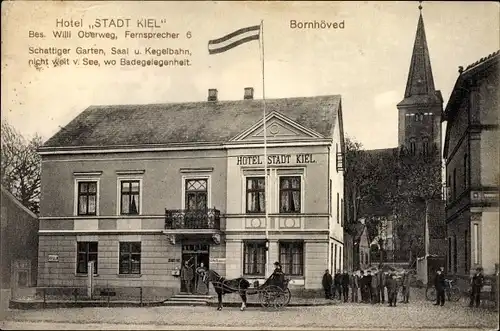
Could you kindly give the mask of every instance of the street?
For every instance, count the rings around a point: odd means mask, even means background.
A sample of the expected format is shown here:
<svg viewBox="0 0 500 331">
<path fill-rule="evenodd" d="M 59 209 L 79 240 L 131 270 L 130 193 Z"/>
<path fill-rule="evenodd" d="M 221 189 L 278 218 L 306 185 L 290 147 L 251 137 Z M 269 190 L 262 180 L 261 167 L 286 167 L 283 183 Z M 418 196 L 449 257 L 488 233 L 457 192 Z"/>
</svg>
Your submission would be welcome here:
<svg viewBox="0 0 500 331">
<path fill-rule="evenodd" d="M 5 320 L 0 323 L 2 329 L 152 329 L 164 330 L 173 329 L 260 329 L 282 329 L 286 328 L 303 329 L 365 329 L 369 330 L 380 329 L 437 329 L 441 328 L 454 329 L 498 329 L 497 313 L 491 310 L 468 308 L 466 302 L 448 303 L 443 307 L 436 307 L 432 303 L 421 299 L 409 304 L 398 304 L 397 308 L 383 305 L 340 303 L 330 306 L 304 307 L 289 307 L 278 311 L 250 308 L 243 312 L 235 307 L 226 307 L 221 311 L 216 311 L 216 307 L 161 307 L 139 308 L 99 308 L 57 309 L 18 311 L 11 310 L 6 312 Z"/>
</svg>

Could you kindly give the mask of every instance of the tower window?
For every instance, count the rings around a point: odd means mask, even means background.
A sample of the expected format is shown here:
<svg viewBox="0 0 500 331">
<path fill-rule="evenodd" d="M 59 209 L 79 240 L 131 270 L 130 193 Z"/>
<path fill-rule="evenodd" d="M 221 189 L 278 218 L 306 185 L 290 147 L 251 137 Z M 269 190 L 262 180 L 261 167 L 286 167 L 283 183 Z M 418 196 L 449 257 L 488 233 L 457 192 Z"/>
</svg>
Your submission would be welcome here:
<svg viewBox="0 0 500 331">
<path fill-rule="evenodd" d="M 414 139 L 412 139 L 411 141 L 410 139 L 409 150 L 410 148 L 410 153 L 411 155 L 415 155 L 416 153 L 416 143 Z"/>
<path fill-rule="evenodd" d="M 429 142 L 427 138 L 424 138 L 422 144 L 422 148 L 423 148 L 422 152 L 424 156 L 430 155 L 429 154 Z"/>
</svg>

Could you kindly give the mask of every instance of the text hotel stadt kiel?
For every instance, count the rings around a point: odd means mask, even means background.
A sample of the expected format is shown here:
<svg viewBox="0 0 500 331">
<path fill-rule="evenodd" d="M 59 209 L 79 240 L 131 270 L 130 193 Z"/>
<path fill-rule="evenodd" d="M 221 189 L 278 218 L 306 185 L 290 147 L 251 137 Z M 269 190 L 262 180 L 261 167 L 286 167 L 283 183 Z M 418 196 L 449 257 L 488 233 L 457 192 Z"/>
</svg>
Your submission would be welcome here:
<svg viewBox="0 0 500 331">
<path fill-rule="evenodd" d="M 264 194 L 263 102 L 253 99 L 253 88 L 245 88 L 243 101 L 218 101 L 216 89 L 210 89 L 207 102 L 199 102 L 144 105 L 90 106 L 41 147 L 42 169 L 38 280 L 39 286 L 86 286 L 88 261 L 96 261 L 95 286 L 130 287 L 139 286 L 158 295 L 169 295 L 183 291 L 178 273 L 182 263 L 187 260 L 193 268 L 201 263 L 229 278 L 242 277 L 264 281 L 266 262 L 271 271 L 273 261 L 280 261 L 286 274 L 292 279 L 290 286 L 298 290 L 316 290 L 321 288 L 321 278 L 325 268 L 343 269 L 343 137 L 341 97 L 337 95 L 266 100 L 267 159 L 268 169 L 268 224 L 266 224 Z M 269 250 L 269 260 L 266 261 L 266 246 Z"/>
</svg>

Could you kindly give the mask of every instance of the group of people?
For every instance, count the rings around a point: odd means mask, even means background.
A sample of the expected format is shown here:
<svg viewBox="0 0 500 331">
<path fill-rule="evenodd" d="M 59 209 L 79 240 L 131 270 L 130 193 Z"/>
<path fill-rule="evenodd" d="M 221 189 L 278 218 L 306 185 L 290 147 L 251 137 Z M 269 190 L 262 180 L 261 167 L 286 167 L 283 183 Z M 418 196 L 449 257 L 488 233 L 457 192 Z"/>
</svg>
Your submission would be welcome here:
<svg viewBox="0 0 500 331">
<path fill-rule="evenodd" d="M 481 292 L 484 285 L 484 280 L 483 269 L 479 266 L 471 278 L 470 283 L 470 297 L 469 306 L 474 308 L 474 305 L 479 308 L 481 299 Z M 434 280 L 434 284 L 436 291 L 436 303 L 433 305 L 440 306 L 444 306 L 445 300 L 445 292 L 448 286 L 443 267 L 442 267 L 437 270 Z"/>
<path fill-rule="evenodd" d="M 403 299 L 401 303 L 409 303 L 410 281 L 410 274 L 406 270 L 401 277 L 397 276 L 394 272 L 385 272 L 381 270 L 376 270 L 372 272 L 371 270 L 351 272 L 350 273 L 337 271 L 335 275 L 331 275 L 327 268 L 323 276 L 322 283 L 326 299 L 337 299 L 347 303 L 350 297 L 351 302 L 356 302 L 376 304 L 385 303 L 387 294 L 387 299 L 389 306 L 396 306 L 399 290 L 401 289 Z"/>
<path fill-rule="evenodd" d="M 207 270 L 202 261 L 197 268 L 195 273 L 194 266 L 190 264 L 190 260 L 184 262 L 184 264 L 181 268 L 180 273 L 180 278 L 183 283 L 185 291 L 189 294 L 192 294 L 195 290 L 195 293 L 200 294 L 208 294 L 208 284 L 203 281 L 203 271 Z"/>
</svg>

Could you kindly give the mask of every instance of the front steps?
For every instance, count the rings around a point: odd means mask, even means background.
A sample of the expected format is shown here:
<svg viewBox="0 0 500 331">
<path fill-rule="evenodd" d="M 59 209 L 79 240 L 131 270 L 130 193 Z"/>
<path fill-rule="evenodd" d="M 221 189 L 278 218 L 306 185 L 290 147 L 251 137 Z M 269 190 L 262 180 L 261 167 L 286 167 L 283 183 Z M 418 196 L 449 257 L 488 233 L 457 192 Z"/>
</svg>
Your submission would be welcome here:
<svg viewBox="0 0 500 331">
<path fill-rule="evenodd" d="M 209 303 L 213 296 L 207 295 L 189 294 L 185 293 L 181 293 L 175 295 L 163 302 L 163 305 L 176 306 L 205 306 Z"/>
</svg>

